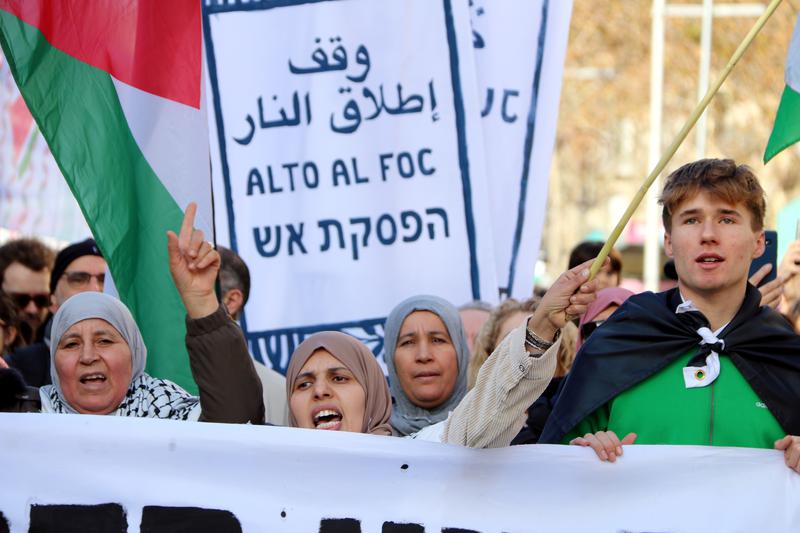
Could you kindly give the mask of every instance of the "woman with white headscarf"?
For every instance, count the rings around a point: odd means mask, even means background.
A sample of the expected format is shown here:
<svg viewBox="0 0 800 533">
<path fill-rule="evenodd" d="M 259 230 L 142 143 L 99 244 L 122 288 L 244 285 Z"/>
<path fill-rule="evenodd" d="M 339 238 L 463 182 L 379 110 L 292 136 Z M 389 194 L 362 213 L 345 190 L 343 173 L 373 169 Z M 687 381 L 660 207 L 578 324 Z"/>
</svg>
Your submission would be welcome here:
<svg viewBox="0 0 800 533">
<path fill-rule="evenodd" d="M 69 298 L 54 315 L 51 338 L 51 370 L 52 384 L 39 389 L 43 412 L 57 413 L 109 415 L 236 423 L 263 422 L 265 410 L 261 401 L 261 386 L 250 359 L 241 331 L 219 303 L 213 288 L 220 265 L 220 256 L 193 226 L 196 205 L 189 204 L 179 235 L 168 231 L 168 248 L 171 274 L 186 309 L 186 343 L 193 375 L 200 392 L 199 397 L 193 396 L 174 383 L 147 375 L 145 371 L 147 351 L 139 329 L 127 307 L 113 296 L 94 292 L 80 293 Z"/>
<path fill-rule="evenodd" d="M 41 388 L 42 412 L 81 414 L 92 414 L 198 420 L 200 415 L 199 398 L 193 396 L 172 382 L 152 377 L 145 373 L 146 349 L 140 332 L 131 314 L 121 301 L 106 294 L 95 292 L 84 292 L 70 297 L 58 311 L 53 319 L 51 350 L 51 370 L 52 384 Z"/>
</svg>

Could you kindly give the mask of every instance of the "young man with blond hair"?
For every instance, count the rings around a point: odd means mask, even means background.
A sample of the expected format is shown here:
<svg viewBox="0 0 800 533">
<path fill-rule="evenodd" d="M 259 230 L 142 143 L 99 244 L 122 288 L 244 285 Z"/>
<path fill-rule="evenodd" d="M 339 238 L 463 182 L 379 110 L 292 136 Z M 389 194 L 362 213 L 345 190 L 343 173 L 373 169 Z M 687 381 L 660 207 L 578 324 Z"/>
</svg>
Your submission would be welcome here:
<svg viewBox="0 0 800 533">
<path fill-rule="evenodd" d="M 682 166 L 667 178 L 661 198 L 667 255 L 674 258 L 679 287 L 659 294 L 645 293 L 631 297 L 583 346 L 544 430 L 540 442 L 565 443 L 592 447 L 602 460 L 614 461 L 628 444 L 682 444 L 776 448 L 784 451 L 787 465 L 800 473 L 800 438 L 791 435 L 800 435 L 800 339 L 782 317 L 761 303 L 760 292 L 747 282 L 750 262 L 764 252 L 764 193 L 752 170 L 731 160 L 705 159 Z"/>
</svg>

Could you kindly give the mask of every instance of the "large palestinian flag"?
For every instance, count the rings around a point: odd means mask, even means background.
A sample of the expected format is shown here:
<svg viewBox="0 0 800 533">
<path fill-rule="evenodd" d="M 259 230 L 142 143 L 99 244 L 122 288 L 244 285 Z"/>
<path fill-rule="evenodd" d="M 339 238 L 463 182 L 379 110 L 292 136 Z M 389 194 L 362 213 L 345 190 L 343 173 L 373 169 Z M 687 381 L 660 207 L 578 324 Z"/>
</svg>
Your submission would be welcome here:
<svg viewBox="0 0 800 533">
<path fill-rule="evenodd" d="M 785 80 L 786 84 L 775 120 L 774 127 L 764 154 L 764 162 L 766 163 L 781 151 L 800 140 L 800 24 L 796 24 L 789 49 L 785 74 Z"/>
<path fill-rule="evenodd" d="M 0 42 L 20 91 L 47 142 L 107 260 L 119 295 L 135 315 L 148 348 L 148 371 L 156 377 L 171 379 L 194 391 L 184 345 L 184 310 L 168 272 L 165 230 L 179 230 L 183 208 L 191 200 L 198 201 L 202 227 L 210 222 L 210 192 L 207 129 L 201 94 L 202 37 L 200 0 L 0 0 Z"/>
</svg>

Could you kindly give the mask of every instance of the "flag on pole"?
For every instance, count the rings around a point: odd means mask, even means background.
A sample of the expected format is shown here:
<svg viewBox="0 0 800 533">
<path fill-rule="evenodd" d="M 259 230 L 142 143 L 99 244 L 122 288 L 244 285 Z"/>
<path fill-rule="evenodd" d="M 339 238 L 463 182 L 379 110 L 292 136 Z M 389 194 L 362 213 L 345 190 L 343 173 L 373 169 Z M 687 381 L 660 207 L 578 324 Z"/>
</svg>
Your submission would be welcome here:
<svg viewBox="0 0 800 533">
<path fill-rule="evenodd" d="M 785 74 L 785 87 L 776 117 L 774 127 L 764 154 L 764 162 L 766 163 L 781 151 L 800 140 L 800 24 L 796 24 L 789 49 Z"/>
<path fill-rule="evenodd" d="M 75 0 L 0 0 L 0 43 L 17 84 L 109 264 L 120 298 L 129 306 L 139 325 L 148 348 L 148 372 L 194 390 L 184 345 L 184 309 L 169 274 L 165 230 L 179 230 L 183 209 L 190 199 L 198 202 L 202 228 L 207 229 L 211 219 L 207 124 L 202 95 L 202 48 L 201 3 L 197 0 L 95 0 L 89 3 Z"/>
</svg>

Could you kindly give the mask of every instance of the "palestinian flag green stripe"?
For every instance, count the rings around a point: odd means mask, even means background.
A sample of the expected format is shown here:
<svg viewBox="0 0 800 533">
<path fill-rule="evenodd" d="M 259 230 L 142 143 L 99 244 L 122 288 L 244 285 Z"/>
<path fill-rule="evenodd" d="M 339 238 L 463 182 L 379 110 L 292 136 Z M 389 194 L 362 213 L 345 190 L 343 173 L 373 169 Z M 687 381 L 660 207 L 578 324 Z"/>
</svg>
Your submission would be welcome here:
<svg viewBox="0 0 800 533">
<path fill-rule="evenodd" d="M 182 211 L 146 160 L 131 131 L 111 76 L 52 47 L 38 30 L 4 11 L 0 11 L 0 42 L 18 86 L 81 208 L 100 247 L 106 257 L 121 299 L 128 305 L 137 321 L 149 350 L 147 370 L 154 376 L 172 379 L 191 391 L 196 392 L 185 353 L 184 309 L 170 276 L 168 268 L 165 228 L 179 229 Z"/>
<path fill-rule="evenodd" d="M 775 120 L 774 126 L 765 151 L 764 162 L 766 163 L 781 151 L 800 140 L 800 95 L 787 84 L 784 90 Z"/>
</svg>

